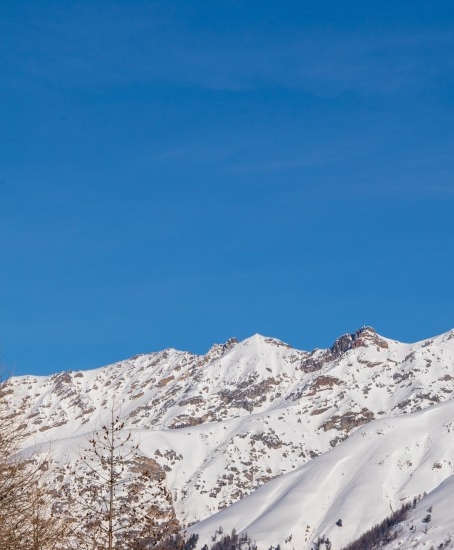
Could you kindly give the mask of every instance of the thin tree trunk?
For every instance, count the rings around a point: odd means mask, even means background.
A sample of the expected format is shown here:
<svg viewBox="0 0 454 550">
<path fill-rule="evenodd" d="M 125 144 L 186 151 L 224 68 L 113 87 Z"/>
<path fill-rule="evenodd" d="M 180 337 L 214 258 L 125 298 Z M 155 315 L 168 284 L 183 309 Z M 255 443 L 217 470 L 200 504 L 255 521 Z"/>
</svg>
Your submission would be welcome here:
<svg viewBox="0 0 454 550">
<path fill-rule="evenodd" d="M 114 424 L 113 409 L 112 411 L 111 430 L 110 438 L 111 436 L 110 455 L 110 461 L 109 468 L 110 466 L 109 497 L 109 503 L 108 514 L 109 518 L 108 533 L 108 550 L 113 550 L 113 526 L 114 504 L 114 486 L 115 482 L 114 475 L 114 448 L 115 450 L 114 434 L 115 428 Z"/>
</svg>

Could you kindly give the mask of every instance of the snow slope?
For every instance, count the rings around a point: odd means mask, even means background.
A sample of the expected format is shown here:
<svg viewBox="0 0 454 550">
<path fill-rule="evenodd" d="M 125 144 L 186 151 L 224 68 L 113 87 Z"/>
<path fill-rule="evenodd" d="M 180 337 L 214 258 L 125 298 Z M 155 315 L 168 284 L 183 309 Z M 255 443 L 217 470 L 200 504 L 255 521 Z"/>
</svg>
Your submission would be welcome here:
<svg viewBox="0 0 454 550">
<path fill-rule="evenodd" d="M 336 539 L 335 549 L 364 531 L 370 523 L 379 522 L 401 499 L 432 491 L 449 476 L 451 432 L 438 426 L 445 411 L 450 410 L 454 393 L 454 330 L 416 344 L 405 344 L 382 337 L 368 326 L 339 338 L 330 349 L 309 352 L 294 349 L 278 340 L 257 335 L 240 342 L 232 339 L 201 356 L 171 349 L 139 356 L 97 370 L 59 373 L 49 377 L 18 376 L 9 380 L 6 389 L 12 412 L 32 429 L 28 447 L 51 445 L 55 467 L 74 461 L 88 436 L 108 415 L 113 402 L 120 409 L 126 427 L 139 438 L 142 452 L 154 460 L 165 474 L 177 517 L 183 525 L 204 521 L 193 528 L 206 536 L 219 526 L 219 517 L 230 527 L 237 510 L 242 510 L 237 529 L 252 529 L 262 547 L 284 542 L 291 535 L 296 548 L 304 548 L 321 533 Z M 372 511 L 355 516 L 352 500 L 365 509 L 365 497 L 373 503 Z M 432 420 L 440 440 L 439 449 L 431 439 Z M 341 529 L 334 525 L 338 518 L 352 514 Z M 294 503 L 294 515 L 287 510 L 287 498 Z M 274 496 L 283 504 L 281 511 Z"/>
<path fill-rule="evenodd" d="M 438 501 L 451 497 L 452 482 L 454 470 L 454 433 L 452 429 L 454 414 L 454 402 L 450 401 L 425 410 L 399 417 L 376 420 L 358 429 L 346 441 L 303 466 L 268 483 L 246 498 L 191 528 L 190 532 L 198 532 L 202 542 L 209 542 L 213 533 L 221 525 L 226 533 L 235 528 L 239 531 L 245 531 L 263 548 L 280 543 L 282 548 L 311 548 L 312 542 L 319 537 L 328 537 L 336 549 L 341 548 L 406 503 L 427 492 L 431 496 L 425 498 L 423 507 L 432 506 L 441 512 L 436 527 L 446 537 L 448 531 L 454 535 L 454 515 L 449 506 L 441 507 Z M 420 505 L 414 521 L 418 524 Z M 335 524 L 340 518 L 343 522 L 341 527 Z M 420 532 L 425 525 L 419 520 Z"/>
</svg>

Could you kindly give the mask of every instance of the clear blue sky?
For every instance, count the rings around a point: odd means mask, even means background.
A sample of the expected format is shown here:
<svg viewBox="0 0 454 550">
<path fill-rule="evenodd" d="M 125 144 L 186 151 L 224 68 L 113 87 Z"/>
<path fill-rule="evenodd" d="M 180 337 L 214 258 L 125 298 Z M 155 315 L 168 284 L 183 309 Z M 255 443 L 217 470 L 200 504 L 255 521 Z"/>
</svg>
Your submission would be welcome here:
<svg viewBox="0 0 454 550">
<path fill-rule="evenodd" d="M 454 3 L 450 1 L 349 1 L 85 0 L 0 0 L 0 359 L 7 372 L 45 374 L 61 370 L 96 367 L 136 354 L 172 347 L 201 353 L 232 336 L 242 339 L 256 332 L 280 338 L 303 349 L 329 346 L 336 337 L 368 323 L 387 337 L 413 342 L 454 327 Z"/>
</svg>

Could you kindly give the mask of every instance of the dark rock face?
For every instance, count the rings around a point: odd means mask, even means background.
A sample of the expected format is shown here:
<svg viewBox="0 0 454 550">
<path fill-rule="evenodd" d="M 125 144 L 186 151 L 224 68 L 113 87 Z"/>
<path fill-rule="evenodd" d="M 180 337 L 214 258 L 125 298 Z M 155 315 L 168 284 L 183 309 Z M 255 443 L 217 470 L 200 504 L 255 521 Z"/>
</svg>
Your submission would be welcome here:
<svg viewBox="0 0 454 550">
<path fill-rule="evenodd" d="M 347 334 L 342 336 L 336 340 L 331 348 L 333 355 L 337 357 L 341 355 L 352 348 L 353 343 L 355 334 Z"/>
</svg>

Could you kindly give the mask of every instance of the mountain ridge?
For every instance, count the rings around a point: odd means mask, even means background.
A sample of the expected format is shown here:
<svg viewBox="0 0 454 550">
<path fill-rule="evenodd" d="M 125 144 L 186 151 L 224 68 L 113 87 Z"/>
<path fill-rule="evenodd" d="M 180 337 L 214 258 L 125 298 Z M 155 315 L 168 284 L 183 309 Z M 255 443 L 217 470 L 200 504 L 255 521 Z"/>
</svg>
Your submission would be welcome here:
<svg viewBox="0 0 454 550">
<path fill-rule="evenodd" d="M 52 443 L 55 464 L 74 461 L 74 450 L 104 418 L 113 402 L 119 407 L 127 428 L 140 435 L 142 452 L 155 461 L 165 474 L 177 517 L 183 526 L 210 520 L 213 515 L 244 499 L 273 480 L 304 468 L 315 468 L 317 457 L 333 454 L 359 430 L 385 419 L 390 421 L 436 407 L 451 400 L 454 395 L 454 330 L 413 344 L 402 343 L 381 336 L 372 328 L 366 326 L 338 338 L 329 349 L 298 350 L 277 339 L 256 335 L 239 342 L 235 338 L 214 346 L 203 356 L 171 348 L 150 354 L 141 354 L 117 363 L 89 371 L 65 371 L 46 377 L 26 376 L 10 378 L 5 387 L 12 411 L 34 430 L 27 444 L 32 448 Z M 281 540 L 268 540 L 269 544 L 278 544 Z"/>
</svg>

